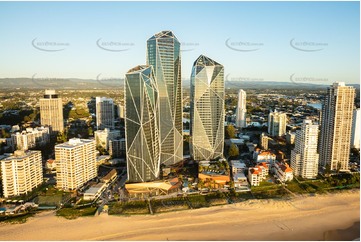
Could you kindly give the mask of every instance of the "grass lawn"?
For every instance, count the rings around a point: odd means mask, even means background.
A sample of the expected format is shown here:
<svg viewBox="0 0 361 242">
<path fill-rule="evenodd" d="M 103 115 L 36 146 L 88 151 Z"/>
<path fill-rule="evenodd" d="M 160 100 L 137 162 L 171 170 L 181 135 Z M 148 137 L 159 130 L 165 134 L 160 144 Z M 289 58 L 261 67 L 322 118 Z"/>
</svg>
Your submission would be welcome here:
<svg viewBox="0 0 361 242">
<path fill-rule="evenodd" d="M 63 208 L 57 211 L 56 215 L 59 216 L 65 217 L 67 219 L 75 219 L 81 216 L 93 216 L 95 213 L 97 209 L 97 207 L 87 207 L 85 208 L 78 209 L 72 208 Z"/>
<path fill-rule="evenodd" d="M 111 215 L 128 215 L 145 214 L 149 214 L 150 212 L 149 213 L 148 203 L 145 201 L 132 201 L 128 202 L 118 202 L 110 205 L 108 214 Z"/>
</svg>

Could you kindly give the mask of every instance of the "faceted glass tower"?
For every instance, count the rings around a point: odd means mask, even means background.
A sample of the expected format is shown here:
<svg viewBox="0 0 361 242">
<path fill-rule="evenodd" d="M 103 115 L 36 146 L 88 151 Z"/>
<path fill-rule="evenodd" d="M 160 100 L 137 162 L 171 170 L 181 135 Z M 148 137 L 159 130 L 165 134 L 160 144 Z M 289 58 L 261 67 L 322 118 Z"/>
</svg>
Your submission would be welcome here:
<svg viewBox="0 0 361 242">
<path fill-rule="evenodd" d="M 325 99 L 322 112 L 321 131 L 320 148 L 319 146 L 320 154 L 320 164 L 325 167 L 329 163 L 331 170 L 348 170 L 349 156 L 350 152 L 352 124 L 355 92 L 355 88 L 351 86 L 345 86 L 344 81 L 339 83 L 335 83 L 327 89 L 327 93 Z"/>
<path fill-rule="evenodd" d="M 238 102 L 236 112 L 236 126 L 242 128 L 246 127 L 246 92 L 242 89 L 241 88 L 238 92 Z"/>
<path fill-rule="evenodd" d="M 201 55 L 194 63 L 191 76 L 191 114 L 190 112 L 191 120 L 190 134 L 192 138 L 190 150 L 192 155 L 195 160 L 208 160 L 217 158 L 223 156 L 224 138 L 224 118 L 225 114 L 224 109 L 224 66 L 205 56 Z"/>
<path fill-rule="evenodd" d="M 125 122 L 126 144 L 127 169 L 129 182 L 144 182 L 153 180 L 159 178 L 160 162 L 160 149 L 158 123 L 158 89 L 154 80 L 154 76 L 152 66 L 138 66 L 128 71 L 125 80 Z"/>
<path fill-rule="evenodd" d="M 171 31 L 162 31 L 151 37 L 147 42 L 147 65 L 153 66 L 154 73 L 159 93 L 159 129 L 161 148 L 161 163 L 167 165 L 175 164 L 183 159 L 182 110 L 182 97 L 181 74 L 180 49 L 180 43 Z"/>
</svg>

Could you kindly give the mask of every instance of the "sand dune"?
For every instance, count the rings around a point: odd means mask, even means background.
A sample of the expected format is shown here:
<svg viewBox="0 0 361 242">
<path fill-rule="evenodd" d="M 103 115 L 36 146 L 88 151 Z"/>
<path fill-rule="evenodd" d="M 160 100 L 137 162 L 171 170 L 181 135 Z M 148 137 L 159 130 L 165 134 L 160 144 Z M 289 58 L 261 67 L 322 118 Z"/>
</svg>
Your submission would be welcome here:
<svg viewBox="0 0 361 242">
<path fill-rule="evenodd" d="M 241 203 L 201 209 L 153 215 L 130 216 L 130 217 L 104 215 L 70 220 L 54 216 L 54 212 L 45 212 L 30 218 L 27 223 L 14 225 L 6 224 L 0 224 L 0 240 L 7 240 L 322 240 L 359 238 L 359 228 L 357 223 L 360 219 L 360 196 L 359 191 L 349 191 L 338 194 L 320 195 L 311 197 L 307 196 L 301 196 L 288 201 L 284 200 L 249 200 Z"/>
</svg>

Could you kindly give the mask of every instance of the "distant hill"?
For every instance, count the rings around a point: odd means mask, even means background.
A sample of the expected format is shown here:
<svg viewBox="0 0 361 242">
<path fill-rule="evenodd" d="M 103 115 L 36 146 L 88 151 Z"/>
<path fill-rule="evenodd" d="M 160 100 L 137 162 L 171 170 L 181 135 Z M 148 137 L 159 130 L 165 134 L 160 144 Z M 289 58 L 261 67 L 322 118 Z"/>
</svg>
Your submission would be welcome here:
<svg viewBox="0 0 361 242">
<path fill-rule="evenodd" d="M 0 78 L 0 89 L 12 89 L 16 88 L 33 89 L 105 89 L 124 88 L 124 79 L 90 79 L 68 78 L 38 78 L 35 76 L 32 78 Z M 303 83 L 287 82 L 263 81 L 228 81 L 226 78 L 225 83 L 225 87 L 228 88 L 259 89 L 314 89 L 325 88 L 330 85 L 322 84 Z M 189 88 L 190 80 L 183 80 L 183 87 Z M 359 90 L 360 84 L 350 84 Z"/>
</svg>

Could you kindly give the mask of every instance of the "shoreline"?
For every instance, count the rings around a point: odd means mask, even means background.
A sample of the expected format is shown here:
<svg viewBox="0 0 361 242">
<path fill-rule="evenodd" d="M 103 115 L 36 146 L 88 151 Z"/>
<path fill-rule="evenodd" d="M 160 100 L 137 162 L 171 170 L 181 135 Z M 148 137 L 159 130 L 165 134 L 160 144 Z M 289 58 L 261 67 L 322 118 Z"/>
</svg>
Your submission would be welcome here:
<svg viewBox="0 0 361 242">
<path fill-rule="evenodd" d="M 151 215 L 138 216 L 116 216 L 104 214 L 88 217 L 81 217 L 74 220 L 68 220 L 64 218 L 55 216 L 54 211 L 47 211 L 36 215 L 23 224 L 0 224 L 1 240 L 326 240 L 352 240 L 360 237 L 360 190 L 348 190 L 340 193 L 311 196 L 301 196 L 286 200 L 262 199 L 253 199 L 238 203 L 198 209 L 185 210 Z"/>
</svg>

